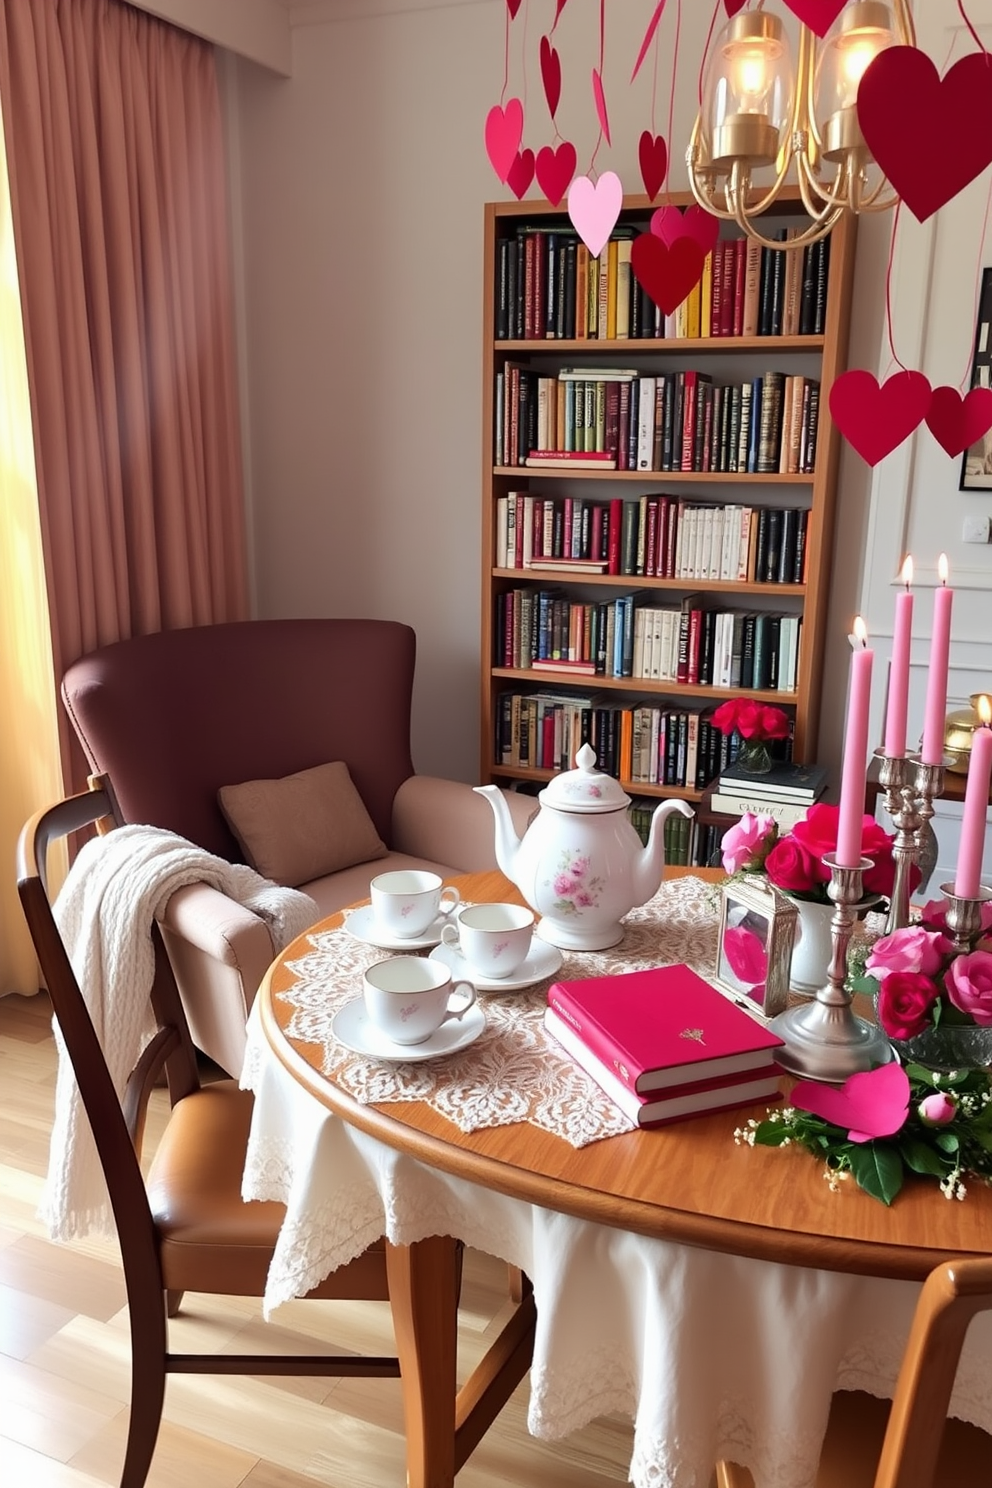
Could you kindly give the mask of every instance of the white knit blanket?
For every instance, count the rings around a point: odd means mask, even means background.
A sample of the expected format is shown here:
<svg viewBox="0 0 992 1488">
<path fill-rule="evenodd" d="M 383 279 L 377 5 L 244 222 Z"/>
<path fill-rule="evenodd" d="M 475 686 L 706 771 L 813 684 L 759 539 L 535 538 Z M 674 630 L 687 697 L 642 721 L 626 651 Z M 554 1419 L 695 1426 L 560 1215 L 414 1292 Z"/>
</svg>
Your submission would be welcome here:
<svg viewBox="0 0 992 1488">
<path fill-rule="evenodd" d="M 267 924 L 276 953 L 320 917 L 318 907 L 306 894 L 271 883 L 246 866 L 231 864 L 204 851 L 182 837 L 155 827 L 131 824 L 90 840 L 79 852 L 52 909 L 119 1095 L 143 1048 L 156 1031 L 149 998 L 154 976 L 153 921 L 161 916 L 171 895 L 184 886 L 203 881 L 260 916 Z M 56 1020 L 54 1027 L 59 1059 L 48 1173 L 39 1213 L 54 1240 L 66 1240 L 93 1232 L 113 1234 L 114 1228 L 107 1189 L 70 1061 Z"/>
</svg>

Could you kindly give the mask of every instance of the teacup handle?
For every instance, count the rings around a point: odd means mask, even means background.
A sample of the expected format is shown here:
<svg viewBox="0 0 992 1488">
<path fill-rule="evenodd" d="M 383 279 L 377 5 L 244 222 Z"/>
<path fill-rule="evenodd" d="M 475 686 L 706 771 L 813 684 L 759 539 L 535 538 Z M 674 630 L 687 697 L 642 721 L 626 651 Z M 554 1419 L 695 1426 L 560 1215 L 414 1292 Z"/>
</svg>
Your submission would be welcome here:
<svg viewBox="0 0 992 1488">
<path fill-rule="evenodd" d="M 460 945 L 459 931 L 457 926 L 449 922 L 442 927 L 441 934 L 441 940 L 442 944 L 458 949 Z"/>
<path fill-rule="evenodd" d="M 453 886 L 447 886 L 441 889 L 439 904 L 439 915 L 444 918 L 449 917 L 461 902 L 461 896 L 459 890 Z"/>
<path fill-rule="evenodd" d="M 451 984 L 448 1009 L 445 1015 L 445 1020 L 451 1019 L 460 1020 L 476 1002 L 476 987 L 468 980 L 459 980 Z M 468 997 L 463 1006 L 456 1008 L 450 1007 L 450 999 L 452 995 L 459 992 L 463 993 Z"/>
</svg>

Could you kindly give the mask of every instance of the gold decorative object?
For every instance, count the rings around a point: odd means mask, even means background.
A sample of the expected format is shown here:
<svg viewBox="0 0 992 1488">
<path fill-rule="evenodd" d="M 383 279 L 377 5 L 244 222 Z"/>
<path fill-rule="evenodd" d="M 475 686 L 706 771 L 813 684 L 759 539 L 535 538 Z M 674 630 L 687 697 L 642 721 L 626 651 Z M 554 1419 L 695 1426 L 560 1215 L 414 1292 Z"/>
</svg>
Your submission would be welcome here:
<svg viewBox="0 0 992 1488">
<path fill-rule="evenodd" d="M 981 691 L 970 695 L 969 707 L 950 712 L 945 721 L 944 743 L 945 753 L 948 757 L 946 768 L 955 773 L 967 774 L 970 757 L 973 730 L 982 723 L 978 710 L 979 700 L 990 695 Z"/>
<path fill-rule="evenodd" d="M 789 44 L 781 19 L 763 9 L 740 11 L 723 26 L 710 53 L 700 111 L 694 124 L 687 155 L 690 186 L 699 204 L 716 216 L 733 221 L 745 234 L 770 248 L 799 248 L 826 235 L 846 210 L 857 213 L 890 209 L 898 199 L 876 167 L 859 125 L 856 105 L 858 86 L 867 67 L 881 51 L 895 44 L 916 45 L 908 0 L 850 0 L 822 40 L 804 25 L 799 28 L 798 60 L 794 71 Z M 785 242 L 764 237 L 755 221 L 772 207 L 794 164 L 803 203 L 812 220 L 808 229 Z M 754 178 L 759 172 L 775 172 L 768 186 Z"/>
</svg>

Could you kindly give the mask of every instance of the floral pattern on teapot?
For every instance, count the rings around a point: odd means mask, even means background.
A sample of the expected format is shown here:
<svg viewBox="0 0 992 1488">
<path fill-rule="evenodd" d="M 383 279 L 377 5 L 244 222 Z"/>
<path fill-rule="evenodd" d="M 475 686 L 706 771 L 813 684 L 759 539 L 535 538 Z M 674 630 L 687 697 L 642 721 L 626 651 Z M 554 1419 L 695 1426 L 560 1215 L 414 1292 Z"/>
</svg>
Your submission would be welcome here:
<svg viewBox="0 0 992 1488">
<path fill-rule="evenodd" d="M 576 914 L 585 909 L 594 909 L 598 904 L 603 887 L 602 876 L 590 874 L 590 857 L 573 849 L 563 849 L 557 868 L 551 880 L 551 886 L 555 896 L 554 910 L 558 913 Z"/>
</svg>

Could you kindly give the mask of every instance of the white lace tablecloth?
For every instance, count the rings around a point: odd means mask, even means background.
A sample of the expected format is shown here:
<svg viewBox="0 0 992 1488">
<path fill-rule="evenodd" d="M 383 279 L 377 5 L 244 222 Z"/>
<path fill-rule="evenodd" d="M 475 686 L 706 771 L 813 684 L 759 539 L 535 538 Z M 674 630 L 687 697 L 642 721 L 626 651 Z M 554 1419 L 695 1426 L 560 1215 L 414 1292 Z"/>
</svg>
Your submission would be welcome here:
<svg viewBox="0 0 992 1488">
<path fill-rule="evenodd" d="M 918 1290 L 915 1285 L 755 1261 L 634 1235 L 515 1200 L 439 1172 L 374 1140 L 334 1116 L 294 1081 L 272 1054 L 253 1015 L 245 1080 L 257 1095 L 243 1188 L 246 1199 L 278 1199 L 288 1208 L 266 1289 L 266 1311 L 300 1294 L 383 1235 L 401 1245 L 444 1232 L 523 1269 L 534 1284 L 537 1320 L 528 1425 L 536 1437 L 558 1439 L 608 1411 L 626 1412 L 636 1423 L 630 1476 L 637 1488 L 707 1488 L 713 1463 L 724 1456 L 750 1467 L 758 1488 L 810 1488 L 833 1390 L 850 1387 L 890 1396 Z M 468 1127 L 527 1119 L 587 1141 L 597 1134 L 568 1109 L 554 1126 L 558 1073 L 541 1079 L 533 1069 L 548 1052 L 538 1040 L 543 988 L 533 993 L 486 1000 L 488 1032 L 464 1054 L 435 1066 L 368 1067 L 325 1039 L 326 1071 L 362 1100 L 425 1099 Z M 625 943 L 612 954 L 619 970 L 658 961 L 659 907 L 677 959 L 708 967 L 717 925 L 709 889 L 691 885 L 683 894 L 666 894 L 631 917 Z M 289 995 L 303 1038 L 328 1021 L 333 999 L 355 995 L 355 976 L 368 949 L 350 940 L 347 969 L 330 960 L 342 938 L 315 934 L 299 983 Z M 992 1325 L 987 1314 L 972 1326 L 952 1407 L 953 1413 L 992 1431 Z M 497 1096 L 480 1103 L 469 1079 L 471 1054 L 476 1070 L 497 1075 Z M 314 975 L 316 957 L 327 979 Z"/>
</svg>

